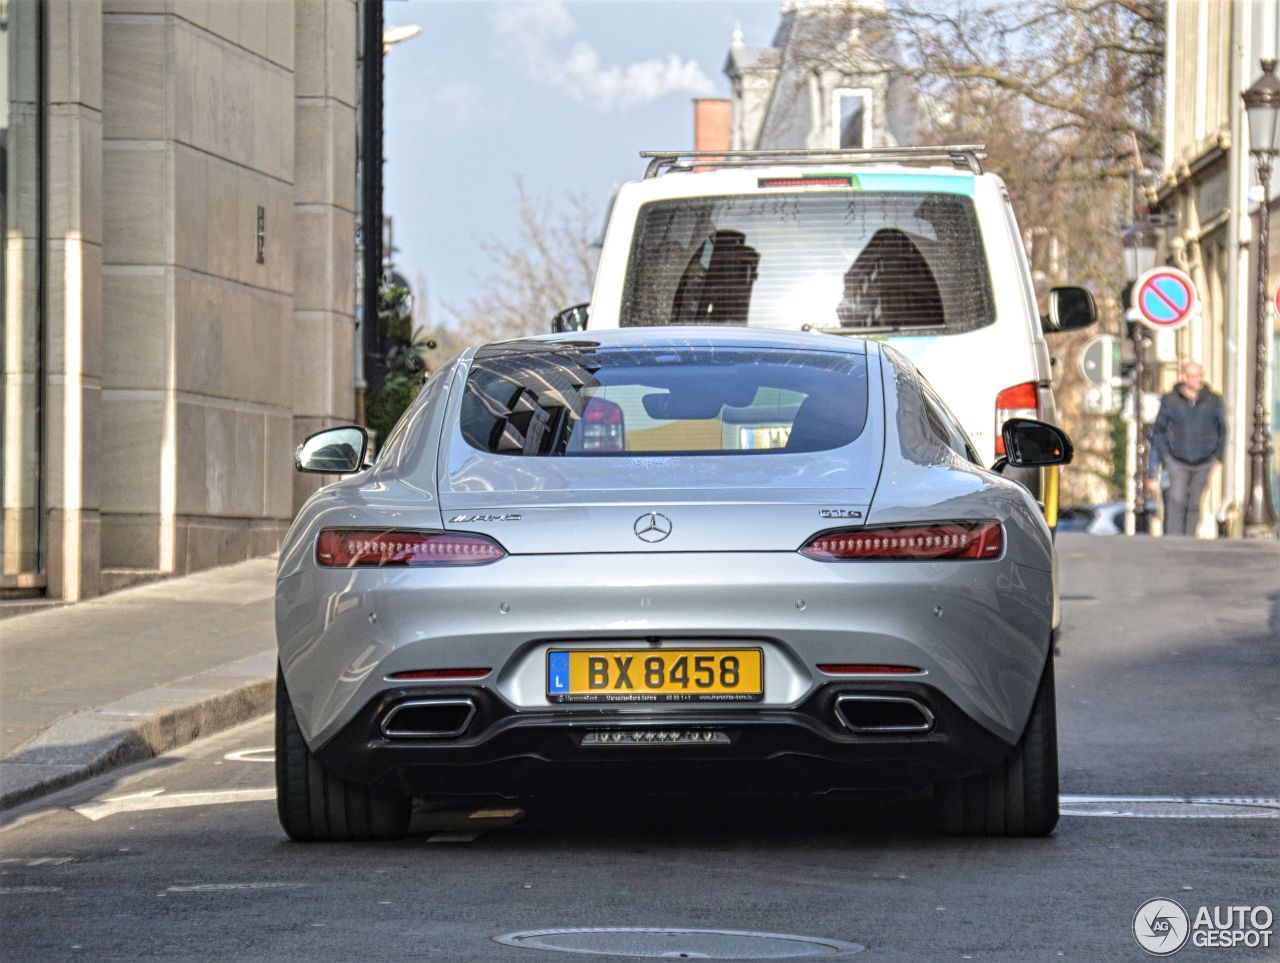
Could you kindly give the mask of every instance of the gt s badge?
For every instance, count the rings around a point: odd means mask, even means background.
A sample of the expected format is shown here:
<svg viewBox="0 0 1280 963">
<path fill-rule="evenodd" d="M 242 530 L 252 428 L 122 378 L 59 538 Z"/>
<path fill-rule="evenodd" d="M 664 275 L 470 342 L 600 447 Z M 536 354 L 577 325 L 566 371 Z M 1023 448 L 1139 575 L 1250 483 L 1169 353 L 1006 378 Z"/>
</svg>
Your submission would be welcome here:
<svg viewBox="0 0 1280 963">
<path fill-rule="evenodd" d="M 522 516 L 518 513 L 514 514 L 465 514 L 457 515 L 449 519 L 449 523 L 502 522 L 505 521 L 516 521 L 520 520 Z"/>
<path fill-rule="evenodd" d="M 830 508 L 828 509 L 819 509 L 819 517 L 829 519 L 859 519 L 863 517 L 862 511 L 854 509 Z"/>
</svg>

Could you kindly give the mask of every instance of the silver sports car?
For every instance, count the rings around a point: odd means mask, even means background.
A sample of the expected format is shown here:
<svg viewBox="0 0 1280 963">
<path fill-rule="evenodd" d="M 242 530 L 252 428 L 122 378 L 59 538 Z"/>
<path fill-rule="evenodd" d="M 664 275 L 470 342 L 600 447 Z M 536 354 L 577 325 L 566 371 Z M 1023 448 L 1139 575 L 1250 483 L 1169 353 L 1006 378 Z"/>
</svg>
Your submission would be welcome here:
<svg viewBox="0 0 1280 963">
<path fill-rule="evenodd" d="M 293 839 L 371 838 L 404 834 L 414 796 L 803 791 L 931 786 L 944 830 L 969 834 L 1046 835 L 1058 820 L 1052 629 L 1056 595 L 1051 537 L 1028 490 L 980 464 L 964 431 L 906 357 L 877 342 L 826 335 L 699 327 L 537 336 L 470 349 L 435 373 L 369 465 L 363 430 L 344 426 L 313 435 L 297 451 L 299 470 L 347 475 L 317 492 L 300 512 L 280 553 L 276 599 L 279 657 L 276 758 L 280 820 Z M 1009 465 L 1066 463 L 1071 446 L 1060 430 L 1031 420 L 1004 425 Z"/>
</svg>

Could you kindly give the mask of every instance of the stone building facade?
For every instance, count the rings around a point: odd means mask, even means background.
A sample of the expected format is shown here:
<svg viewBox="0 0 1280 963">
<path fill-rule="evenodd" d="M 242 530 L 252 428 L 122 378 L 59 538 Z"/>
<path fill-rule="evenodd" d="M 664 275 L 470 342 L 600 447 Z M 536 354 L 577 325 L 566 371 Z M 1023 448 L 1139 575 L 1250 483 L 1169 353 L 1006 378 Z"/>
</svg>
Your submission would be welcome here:
<svg viewBox="0 0 1280 963">
<path fill-rule="evenodd" d="M 730 79 L 732 108 L 731 145 L 733 149 L 800 149 L 893 147 L 915 144 L 917 107 L 908 80 L 894 73 L 896 50 L 882 0 L 787 0 L 771 46 L 758 48 L 747 47 L 740 32 L 733 37 L 723 72 Z"/>
<path fill-rule="evenodd" d="M 1273 456 L 1279 449 L 1276 377 L 1279 347 L 1271 310 L 1259 319 L 1255 308 L 1259 216 L 1269 217 L 1271 235 L 1270 292 L 1273 296 L 1280 276 L 1280 204 L 1276 198 L 1280 163 L 1273 173 L 1272 197 L 1263 208 L 1240 94 L 1261 74 L 1259 59 L 1276 56 L 1280 47 L 1280 4 L 1272 0 L 1170 0 L 1167 17 L 1164 171 L 1157 198 L 1167 219 L 1160 259 L 1190 273 L 1197 286 L 1203 311 L 1176 333 L 1176 351 L 1162 369 L 1163 388 L 1171 388 L 1181 363 L 1194 360 L 1203 364 L 1209 384 L 1223 394 L 1229 426 L 1225 461 L 1211 476 L 1200 535 L 1242 535 L 1244 507 L 1247 503 L 1256 323 L 1268 325 Z M 1280 463 L 1272 457 L 1272 493 L 1280 493 Z"/>
<path fill-rule="evenodd" d="M 4 205 L 3 590 L 74 601 L 141 578 L 186 572 L 274 551 L 308 485 L 291 471 L 292 447 L 306 433 L 353 417 L 357 12 L 356 0 L 0 0 L 5 29 L 0 41 L 8 83 Z"/>
</svg>

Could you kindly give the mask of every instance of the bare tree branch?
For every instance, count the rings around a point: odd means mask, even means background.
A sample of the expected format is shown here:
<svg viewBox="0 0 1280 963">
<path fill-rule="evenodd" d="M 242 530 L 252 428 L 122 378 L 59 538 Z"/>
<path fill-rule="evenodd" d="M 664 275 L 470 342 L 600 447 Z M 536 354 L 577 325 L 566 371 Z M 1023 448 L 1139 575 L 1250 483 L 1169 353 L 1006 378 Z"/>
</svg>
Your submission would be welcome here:
<svg viewBox="0 0 1280 963">
<path fill-rule="evenodd" d="M 475 342 L 549 331 L 550 320 L 559 310 L 589 299 L 595 268 L 595 252 L 591 241 L 599 220 L 595 209 L 584 196 L 572 195 L 560 209 L 531 197 L 520 177 L 515 182 L 515 206 L 518 230 L 514 242 L 491 238 L 480 244 L 489 268 L 476 276 L 476 294 L 461 305 L 445 304 L 446 329 L 462 341 Z"/>
</svg>

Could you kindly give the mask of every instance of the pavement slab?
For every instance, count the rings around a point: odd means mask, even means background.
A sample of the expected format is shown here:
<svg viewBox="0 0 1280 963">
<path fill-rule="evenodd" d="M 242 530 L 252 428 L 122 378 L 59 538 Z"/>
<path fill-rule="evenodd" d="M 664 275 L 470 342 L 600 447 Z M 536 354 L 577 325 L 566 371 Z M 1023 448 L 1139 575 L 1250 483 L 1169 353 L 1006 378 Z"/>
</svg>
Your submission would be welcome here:
<svg viewBox="0 0 1280 963">
<path fill-rule="evenodd" d="M 269 710 L 274 682 L 274 559 L 263 558 L 125 590 L 81 603 L 9 618 L 0 622 L 0 809 L 114 766 L 150 756 Z"/>
</svg>

